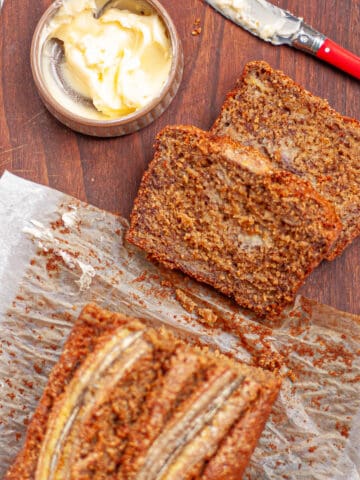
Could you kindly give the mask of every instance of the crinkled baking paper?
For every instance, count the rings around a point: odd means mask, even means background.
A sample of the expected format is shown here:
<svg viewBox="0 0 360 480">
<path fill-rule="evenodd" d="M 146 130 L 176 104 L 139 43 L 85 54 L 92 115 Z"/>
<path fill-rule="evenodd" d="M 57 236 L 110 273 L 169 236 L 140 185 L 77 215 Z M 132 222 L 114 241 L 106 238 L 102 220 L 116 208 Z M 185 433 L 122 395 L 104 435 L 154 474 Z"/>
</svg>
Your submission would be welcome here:
<svg viewBox="0 0 360 480">
<path fill-rule="evenodd" d="M 21 447 L 28 422 L 74 321 L 85 303 L 94 302 L 106 308 L 170 325 L 182 335 L 216 347 L 249 363 L 265 364 L 272 358 L 285 377 L 279 397 L 246 473 L 246 479 L 333 479 L 354 480 L 360 477 L 360 325 L 358 317 L 332 309 L 301 297 L 278 324 L 270 326 L 260 322 L 224 297 L 180 274 L 172 273 L 148 261 L 145 255 L 124 242 L 125 220 L 58 192 L 5 173 L 0 182 L 0 477 L 3 475 Z"/>
</svg>

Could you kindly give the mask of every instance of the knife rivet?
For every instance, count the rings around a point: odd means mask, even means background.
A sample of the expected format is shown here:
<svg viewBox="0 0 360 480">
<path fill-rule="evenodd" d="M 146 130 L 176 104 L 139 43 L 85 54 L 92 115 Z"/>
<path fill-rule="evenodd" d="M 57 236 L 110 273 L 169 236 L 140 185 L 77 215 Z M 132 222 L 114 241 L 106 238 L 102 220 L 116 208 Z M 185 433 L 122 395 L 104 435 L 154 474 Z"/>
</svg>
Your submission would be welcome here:
<svg viewBox="0 0 360 480">
<path fill-rule="evenodd" d="M 309 37 L 305 35 L 301 35 L 300 38 L 301 43 L 307 44 L 309 41 Z"/>
<path fill-rule="evenodd" d="M 330 52 L 330 48 L 328 47 L 325 48 L 325 53 L 329 53 Z"/>
</svg>

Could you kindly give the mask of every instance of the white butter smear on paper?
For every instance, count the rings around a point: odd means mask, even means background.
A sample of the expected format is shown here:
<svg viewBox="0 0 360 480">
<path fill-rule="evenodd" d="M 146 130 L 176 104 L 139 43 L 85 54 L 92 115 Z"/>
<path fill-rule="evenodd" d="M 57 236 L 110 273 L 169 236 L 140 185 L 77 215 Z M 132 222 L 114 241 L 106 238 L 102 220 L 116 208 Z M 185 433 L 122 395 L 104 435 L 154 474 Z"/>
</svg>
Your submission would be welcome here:
<svg viewBox="0 0 360 480">
<path fill-rule="evenodd" d="M 90 265 L 85 264 L 80 261 L 77 262 L 82 272 L 80 279 L 75 283 L 78 283 L 80 287 L 80 291 L 83 291 L 89 289 L 91 285 L 92 281 L 96 274 L 94 268 Z"/>
<path fill-rule="evenodd" d="M 44 252 L 48 252 L 51 247 L 55 255 L 61 257 L 66 265 L 71 269 L 75 269 L 79 267 L 81 271 L 80 279 L 75 281 L 79 286 L 81 292 L 90 288 L 92 281 L 96 274 L 95 269 L 91 266 L 74 257 L 66 251 L 56 247 L 60 243 L 58 239 L 55 238 L 51 230 L 43 225 L 41 222 L 32 219 L 30 222 L 33 226 L 24 228 L 22 232 L 33 238 L 39 240 L 38 245 Z M 62 216 L 63 225 L 67 228 L 76 226 L 77 220 L 75 211 L 70 212 L 65 212 Z"/>
<path fill-rule="evenodd" d="M 46 227 L 40 222 L 36 220 L 32 220 L 30 221 L 33 226 L 34 227 L 25 227 L 23 230 L 24 233 L 29 235 L 37 239 L 45 241 L 54 241 L 56 244 L 57 240 L 54 238 L 53 234 L 50 229 Z"/>
<path fill-rule="evenodd" d="M 68 228 L 75 227 L 77 224 L 79 220 L 76 213 L 76 209 L 74 207 L 73 211 L 63 213 L 62 216 L 62 220 L 64 224 L 65 227 Z"/>
</svg>

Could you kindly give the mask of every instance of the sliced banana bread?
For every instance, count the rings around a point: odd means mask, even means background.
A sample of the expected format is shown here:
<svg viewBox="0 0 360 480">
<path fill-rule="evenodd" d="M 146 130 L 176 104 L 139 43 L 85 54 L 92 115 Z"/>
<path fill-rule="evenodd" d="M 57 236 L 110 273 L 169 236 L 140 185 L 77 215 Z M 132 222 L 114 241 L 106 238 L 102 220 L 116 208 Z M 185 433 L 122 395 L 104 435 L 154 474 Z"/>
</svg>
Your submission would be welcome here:
<svg viewBox="0 0 360 480">
<path fill-rule="evenodd" d="M 138 320 L 102 310 L 90 304 L 83 311 L 75 326 L 58 363 L 54 369 L 29 428 L 24 447 L 5 477 L 6 480 L 105 480 L 109 479 L 130 480 L 198 480 L 240 480 L 279 392 L 281 381 L 274 374 L 236 362 L 217 353 L 187 345 L 164 329 L 154 330 Z"/>
<path fill-rule="evenodd" d="M 198 280 L 206 283 L 233 297 L 242 306 L 253 310 L 260 315 L 274 315 L 281 311 L 285 305 L 293 301 L 295 293 L 306 277 L 320 262 L 339 233 L 341 227 L 333 207 L 316 192 L 309 183 L 288 172 L 274 168 L 268 159 L 254 148 L 244 146 L 226 137 L 216 137 L 196 127 L 166 127 L 157 137 L 155 156 L 143 178 L 131 217 L 131 224 L 126 239 L 148 252 L 154 258 L 170 267 L 179 269 Z"/>
<path fill-rule="evenodd" d="M 331 108 L 326 101 L 309 93 L 282 72 L 271 68 L 266 62 L 255 61 L 247 64 L 242 76 L 234 90 L 228 95 L 221 112 L 212 129 L 213 134 L 229 136 L 242 143 L 256 147 L 270 158 L 274 164 L 309 180 L 318 192 L 329 201 L 333 203 L 343 226 L 342 232 L 327 256 L 330 261 L 341 253 L 344 249 L 360 232 L 360 123 L 356 120 L 344 117 Z"/>
</svg>

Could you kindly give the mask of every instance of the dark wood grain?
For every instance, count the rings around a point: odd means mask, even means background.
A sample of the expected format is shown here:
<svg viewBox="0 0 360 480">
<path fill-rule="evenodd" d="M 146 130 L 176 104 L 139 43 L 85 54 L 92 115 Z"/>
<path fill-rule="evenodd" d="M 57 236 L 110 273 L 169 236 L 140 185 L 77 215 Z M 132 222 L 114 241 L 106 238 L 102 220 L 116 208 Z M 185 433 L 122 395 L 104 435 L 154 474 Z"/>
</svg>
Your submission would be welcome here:
<svg viewBox="0 0 360 480">
<path fill-rule="evenodd" d="M 102 208 L 128 216 L 142 175 L 152 155 L 152 146 L 156 133 L 167 124 L 193 124 L 207 130 L 215 119 L 227 91 L 232 88 L 247 61 L 255 59 L 264 59 L 273 66 L 283 70 L 310 91 L 329 100 L 330 104 L 341 113 L 351 117 L 360 118 L 360 82 L 305 54 L 286 47 L 275 47 L 259 40 L 223 18 L 201 0 L 163 0 L 176 25 L 182 40 L 185 56 L 185 71 L 180 91 L 168 110 L 152 125 L 136 134 L 116 139 L 96 139 L 76 134 L 60 124 L 46 111 L 37 94 L 31 75 L 29 60 L 30 43 L 36 23 L 50 2 L 45 0 L 6 0 L 0 18 L 0 70 L 1 74 L 0 93 L 0 174 L 6 169 L 25 178 L 56 188 Z M 360 240 L 358 239 L 333 263 L 324 262 L 308 279 L 301 291 L 307 296 L 349 312 L 360 313 Z M 360 55 L 360 0 L 279 0 L 274 3 L 293 12 L 346 48 Z M 202 34 L 194 38 L 191 34 L 196 17 L 201 19 Z"/>
</svg>

